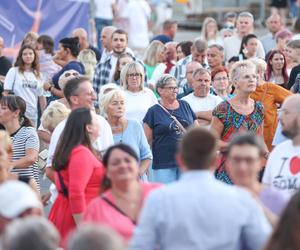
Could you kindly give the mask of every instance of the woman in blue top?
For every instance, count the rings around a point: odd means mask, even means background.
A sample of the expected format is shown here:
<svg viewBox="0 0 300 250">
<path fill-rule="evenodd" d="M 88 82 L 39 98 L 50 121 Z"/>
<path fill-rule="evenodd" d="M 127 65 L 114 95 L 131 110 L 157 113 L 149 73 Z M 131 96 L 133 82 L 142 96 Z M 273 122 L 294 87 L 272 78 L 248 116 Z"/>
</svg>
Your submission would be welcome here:
<svg viewBox="0 0 300 250">
<path fill-rule="evenodd" d="M 85 70 L 83 64 L 77 61 L 77 57 L 80 51 L 79 46 L 79 42 L 78 38 L 70 38 L 66 37 L 68 38 L 64 38 L 59 41 L 59 49 L 55 56 L 54 57 L 54 61 L 58 64 L 62 66 L 62 69 L 58 72 L 52 77 L 52 83 L 46 82 L 44 85 L 44 89 L 47 91 L 51 92 L 51 94 L 55 97 L 57 97 L 53 99 L 57 99 L 63 97 L 63 93 L 58 84 L 59 77 L 66 71 L 70 70 L 74 70 L 78 72 L 79 74 L 83 75 L 85 74 Z"/>
<path fill-rule="evenodd" d="M 193 124 L 197 124 L 197 119 L 189 104 L 185 101 L 176 99 L 178 91 L 178 89 L 175 78 L 169 74 L 165 74 L 160 77 L 156 85 L 156 89 L 161 99 L 160 104 L 156 104 L 148 109 L 143 121 L 144 123 L 144 130 L 149 143 L 152 147 L 153 158 L 152 173 L 151 181 L 164 183 L 168 183 L 177 180 L 179 177 L 179 170 L 175 158 L 177 143 L 186 128 Z"/>
<path fill-rule="evenodd" d="M 119 89 L 115 89 L 110 91 L 103 96 L 101 100 L 101 107 L 112 129 L 113 137 L 115 144 L 120 143 L 128 144 L 132 147 L 139 157 L 140 161 L 140 175 L 144 181 L 146 179 L 146 173 L 148 169 L 152 159 L 152 155 L 151 150 L 146 138 L 142 125 L 138 121 L 126 119 L 124 116 L 125 112 L 125 96 L 123 91 Z"/>
</svg>

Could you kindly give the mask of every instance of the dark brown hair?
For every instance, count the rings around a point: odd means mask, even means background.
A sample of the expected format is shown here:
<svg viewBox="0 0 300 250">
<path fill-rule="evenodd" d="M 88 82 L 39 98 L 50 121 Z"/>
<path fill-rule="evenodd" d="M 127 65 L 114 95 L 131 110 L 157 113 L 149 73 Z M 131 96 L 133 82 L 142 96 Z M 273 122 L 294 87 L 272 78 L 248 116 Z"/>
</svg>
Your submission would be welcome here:
<svg viewBox="0 0 300 250">
<path fill-rule="evenodd" d="M 19 68 L 19 70 L 22 74 L 25 70 L 25 64 L 22 57 L 23 52 L 25 49 L 29 49 L 33 51 L 34 55 L 34 60 L 32 63 L 31 67 L 33 71 L 34 74 L 38 77 L 40 77 L 40 70 L 39 59 L 38 55 L 36 51 L 31 45 L 26 45 L 25 43 L 25 45 L 20 48 L 22 49 L 20 49 L 15 63 L 14 66 L 18 66 Z"/>
<path fill-rule="evenodd" d="M 18 96 L 13 95 L 9 95 L 7 96 L 3 96 L 0 100 L 0 105 L 8 107 L 9 110 L 13 112 L 17 110 L 19 110 L 19 122 L 21 126 L 28 127 L 33 127 L 33 125 L 29 118 L 28 119 L 25 115 L 26 107 L 26 103 L 24 99 Z"/>
<path fill-rule="evenodd" d="M 64 169 L 68 164 L 70 155 L 72 151 L 76 146 L 83 145 L 89 148 L 93 152 L 91 141 L 86 128 L 87 125 L 92 123 L 91 109 L 86 108 L 79 108 L 72 111 L 69 116 L 64 129 L 61 136 L 55 151 L 52 164 L 53 168 L 57 171 Z"/>
<path fill-rule="evenodd" d="M 46 35 L 42 35 L 38 37 L 37 42 L 43 45 L 43 49 L 45 50 L 46 54 L 49 54 L 54 55 L 54 41 L 51 36 Z"/>
<path fill-rule="evenodd" d="M 183 137 L 178 146 L 178 152 L 181 156 L 184 163 L 187 168 L 191 170 L 202 170 L 209 169 L 215 158 L 217 153 L 217 141 L 216 137 L 213 133 L 206 129 L 197 127 L 194 127 L 187 132 Z"/>
</svg>

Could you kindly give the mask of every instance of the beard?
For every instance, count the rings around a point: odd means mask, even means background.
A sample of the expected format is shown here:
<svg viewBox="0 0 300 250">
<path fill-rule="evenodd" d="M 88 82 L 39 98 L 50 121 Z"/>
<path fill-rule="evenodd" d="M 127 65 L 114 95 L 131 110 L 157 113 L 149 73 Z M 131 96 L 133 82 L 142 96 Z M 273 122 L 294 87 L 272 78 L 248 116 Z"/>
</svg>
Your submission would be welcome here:
<svg viewBox="0 0 300 250">
<path fill-rule="evenodd" d="M 292 139 L 298 135 L 299 133 L 299 127 L 298 129 L 296 118 L 291 124 L 290 128 L 284 128 L 284 126 L 282 126 L 282 134 L 287 137 L 287 138 Z"/>
</svg>

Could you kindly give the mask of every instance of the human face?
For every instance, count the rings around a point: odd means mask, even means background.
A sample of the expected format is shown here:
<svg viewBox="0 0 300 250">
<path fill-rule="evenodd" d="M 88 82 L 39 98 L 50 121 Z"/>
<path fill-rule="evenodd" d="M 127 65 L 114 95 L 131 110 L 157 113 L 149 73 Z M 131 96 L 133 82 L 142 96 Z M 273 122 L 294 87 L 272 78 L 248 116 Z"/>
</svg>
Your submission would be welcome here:
<svg viewBox="0 0 300 250">
<path fill-rule="evenodd" d="M 159 88 L 158 90 L 161 98 L 163 99 L 176 100 L 177 94 L 178 92 L 178 88 L 176 82 L 172 80 L 170 80 L 163 88 Z"/>
<path fill-rule="evenodd" d="M 277 49 L 283 52 L 286 46 L 286 45 L 290 40 L 290 38 L 278 38 L 277 43 Z"/>
<path fill-rule="evenodd" d="M 282 25 L 281 23 L 281 19 L 279 15 L 275 15 L 275 16 L 270 17 L 267 24 L 268 28 L 269 29 L 271 33 L 275 34 L 276 33 L 280 30 Z"/>
<path fill-rule="evenodd" d="M 99 136 L 100 134 L 100 122 L 95 112 L 90 110 L 92 119 L 91 124 L 88 124 L 86 128 L 90 138 L 91 142 L 95 142 Z"/>
<path fill-rule="evenodd" d="M 119 62 L 119 71 L 121 71 L 124 66 L 134 61 L 133 60 L 131 57 L 124 57 L 120 59 Z"/>
<path fill-rule="evenodd" d="M 59 59 L 64 60 L 65 60 L 68 54 L 67 48 L 66 50 L 61 43 L 59 43 L 58 48 L 57 55 Z"/>
<path fill-rule="evenodd" d="M 222 91 L 227 90 L 229 84 L 228 77 L 227 73 L 223 71 L 224 72 L 220 72 L 215 75 L 214 80 L 212 83 L 212 84 L 214 88 L 214 89 Z"/>
<path fill-rule="evenodd" d="M 4 125 L 4 126 L 10 122 L 11 121 L 12 121 L 16 119 L 18 119 L 18 112 L 16 111 L 14 112 L 9 109 L 8 106 L 4 105 L 0 105 L 0 123 Z"/>
<path fill-rule="evenodd" d="M 191 85 L 192 85 L 193 81 L 194 81 L 193 74 L 193 73 L 196 69 L 201 68 L 201 65 L 199 63 L 195 62 L 192 62 L 188 64 L 186 68 L 186 73 L 187 83 Z"/>
<path fill-rule="evenodd" d="M 286 46 L 285 47 L 283 53 L 284 53 L 286 61 L 289 62 L 294 62 L 295 59 L 292 53 L 292 49 L 290 47 Z"/>
<path fill-rule="evenodd" d="M 249 17 L 239 17 L 237 20 L 237 33 L 243 36 L 248 34 L 252 31 L 253 27 L 253 20 Z"/>
<path fill-rule="evenodd" d="M 182 50 L 181 46 L 178 46 L 177 49 L 177 60 L 179 60 L 185 57 L 186 57 L 182 51 Z"/>
<path fill-rule="evenodd" d="M 251 40 L 250 38 L 245 46 L 245 48 L 249 54 L 253 56 L 256 55 L 258 45 L 257 40 L 256 38 L 251 38 Z"/>
<path fill-rule="evenodd" d="M 124 53 L 126 49 L 127 45 L 127 38 L 125 34 L 121 34 L 115 33 L 112 38 L 112 48 L 114 53 L 119 54 Z"/>
<path fill-rule="evenodd" d="M 112 186 L 117 185 L 120 183 L 130 181 L 135 181 L 138 179 L 139 171 L 139 167 L 138 163 L 135 158 L 130 155 L 122 150 L 118 149 L 114 149 L 111 153 L 107 164 L 106 175 L 110 180 L 112 184 Z"/>
<path fill-rule="evenodd" d="M 35 58 L 35 55 L 33 50 L 28 48 L 29 49 L 24 49 L 22 53 L 22 59 L 25 65 L 31 65 L 33 62 Z"/>
<path fill-rule="evenodd" d="M 289 99 L 283 103 L 283 104 L 279 112 L 279 120 L 282 125 L 282 134 L 291 139 L 292 139 L 299 135 L 300 133 L 300 113 L 294 103 Z"/>
<path fill-rule="evenodd" d="M 127 87 L 129 91 L 136 92 L 141 90 L 142 76 L 142 74 L 138 72 L 132 72 L 127 74 Z"/>
<path fill-rule="evenodd" d="M 76 108 L 85 107 L 91 109 L 94 107 L 94 101 L 96 101 L 96 94 L 94 90 L 90 81 L 85 81 L 81 83 L 78 89 L 78 94 L 72 97 L 71 96 L 72 108 Z"/>
<path fill-rule="evenodd" d="M 208 94 L 210 89 L 211 77 L 209 73 L 204 73 L 202 74 L 197 74 L 195 75 L 193 83 L 194 95 L 200 97 L 206 97 Z"/>
<path fill-rule="evenodd" d="M 257 82 L 257 74 L 254 68 L 242 68 L 240 71 L 239 78 L 235 84 L 236 89 L 239 91 L 246 93 L 251 93 L 255 91 L 256 90 Z"/>
<path fill-rule="evenodd" d="M 257 182 L 257 177 L 261 167 L 261 157 L 258 148 L 254 146 L 250 145 L 237 145 L 232 147 L 229 153 L 228 158 L 228 164 L 227 162 L 230 177 L 232 178 L 234 184 L 245 187 L 251 187 Z"/>
<path fill-rule="evenodd" d="M 198 52 L 197 49 L 193 48 L 191 52 L 192 54 L 192 61 L 194 61 L 198 62 L 203 65 L 205 61 L 207 55 L 207 51 L 206 50 L 201 52 Z"/>
<path fill-rule="evenodd" d="M 103 47 L 107 49 L 110 49 L 111 43 L 112 39 L 111 41 L 111 34 L 110 30 L 109 30 L 105 28 L 104 28 L 101 33 L 101 37 L 100 39 Z"/>
<path fill-rule="evenodd" d="M 207 53 L 207 57 L 208 65 L 212 68 L 219 66 L 221 66 L 223 62 L 224 58 L 223 54 L 215 47 L 211 47 L 213 48 L 208 48 Z"/>
<path fill-rule="evenodd" d="M 206 31 L 209 33 L 211 33 L 215 34 L 217 31 L 217 27 L 216 23 L 211 21 L 212 22 L 209 22 L 206 26 Z"/>
<path fill-rule="evenodd" d="M 173 24 L 170 29 L 169 32 L 170 37 L 173 38 L 175 37 L 178 27 L 177 24 Z"/>
<path fill-rule="evenodd" d="M 112 118 L 120 118 L 124 116 L 125 110 L 125 102 L 124 98 L 120 97 L 114 97 L 110 102 L 107 107 L 107 115 Z"/>
<path fill-rule="evenodd" d="M 283 55 L 278 53 L 275 53 L 270 62 L 271 66 L 272 64 L 272 69 L 275 70 L 282 70 L 284 66 L 285 60 Z"/>
<path fill-rule="evenodd" d="M 166 57 L 166 53 L 167 51 L 165 47 L 164 47 L 161 51 L 157 56 L 157 62 L 162 63 L 165 61 Z"/>
</svg>

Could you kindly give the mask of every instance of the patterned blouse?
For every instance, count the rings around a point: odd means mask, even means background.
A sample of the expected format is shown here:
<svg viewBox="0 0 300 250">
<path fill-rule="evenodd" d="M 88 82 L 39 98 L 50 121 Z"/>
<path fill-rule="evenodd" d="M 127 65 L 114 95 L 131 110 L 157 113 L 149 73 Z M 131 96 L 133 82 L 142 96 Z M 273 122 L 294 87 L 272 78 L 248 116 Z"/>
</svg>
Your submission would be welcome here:
<svg viewBox="0 0 300 250">
<path fill-rule="evenodd" d="M 221 140 L 227 142 L 235 135 L 242 132 L 246 131 L 250 131 L 254 133 L 257 133 L 264 120 L 264 110 L 262 104 L 259 102 L 255 102 L 255 107 L 251 114 L 245 115 L 238 113 L 227 100 L 226 100 L 221 103 L 214 109 L 212 114 L 222 122 L 224 126 L 221 136 Z M 232 182 L 229 177 L 225 169 L 225 163 L 226 158 L 223 154 L 221 161 L 221 163 L 216 172 L 216 177 L 224 182 L 232 184 Z"/>
</svg>

